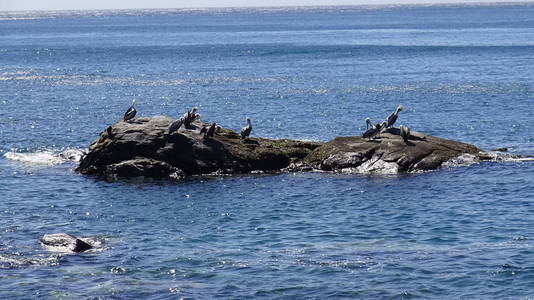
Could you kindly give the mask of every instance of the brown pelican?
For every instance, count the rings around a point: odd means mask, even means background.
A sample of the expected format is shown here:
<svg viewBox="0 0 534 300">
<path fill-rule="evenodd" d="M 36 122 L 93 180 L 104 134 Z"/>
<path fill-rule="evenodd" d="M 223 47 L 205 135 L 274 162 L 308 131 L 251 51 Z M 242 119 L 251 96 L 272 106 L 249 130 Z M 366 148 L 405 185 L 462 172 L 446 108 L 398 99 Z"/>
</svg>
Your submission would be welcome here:
<svg viewBox="0 0 534 300">
<path fill-rule="evenodd" d="M 398 117 L 399 112 L 403 110 L 403 106 L 401 105 L 399 105 L 395 111 L 385 120 L 386 123 L 384 129 L 387 128 L 392 127 L 394 123 L 395 123 Z"/>
<path fill-rule="evenodd" d="M 197 118 L 197 114 L 196 113 L 198 109 L 197 107 L 193 107 L 190 112 L 189 116 L 190 116 L 191 121 L 195 120 Z"/>
<path fill-rule="evenodd" d="M 206 133 L 206 136 L 209 137 L 213 137 L 215 132 L 216 127 L 216 123 L 214 121 L 208 129 Z"/>
<path fill-rule="evenodd" d="M 241 129 L 240 135 L 241 133 L 241 139 L 243 139 L 247 138 L 250 134 L 252 129 L 251 120 L 248 116 L 246 119 L 247 123 L 247 125 Z"/>
<path fill-rule="evenodd" d="M 123 119 L 126 123 L 127 122 L 131 120 L 135 117 L 136 113 L 135 104 L 135 98 L 132 102 L 131 106 L 128 109 L 124 115 Z"/>
<path fill-rule="evenodd" d="M 367 128 L 365 129 L 369 130 L 369 128 L 373 127 L 372 123 L 369 117 L 365 118 L 365 120 Z"/>
<path fill-rule="evenodd" d="M 191 123 L 196 119 L 198 115 L 197 116 L 196 111 L 199 109 L 196 107 L 194 107 L 190 110 L 192 111 L 188 111 L 182 115 L 183 121 L 184 119 L 184 124 L 186 128 L 189 128 Z"/>
<path fill-rule="evenodd" d="M 387 121 L 383 121 L 382 123 L 376 124 L 375 125 L 376 130 L 377 128 L 377 133 L 375 135 L 376 137 L 381 138 L 381 133 L 385 130 L 387 123 Z"/>
<path fill-rule="evenodd" d="M 179 129 L 183 124 L 184 123 L 184 119 L 182 117 L 174 121 L 169 125 L 168 130 L 168 134 L 172 134 L 174 132 L 178 131 Z"/>
<path fill-rule="evenodd" d="M 367 138 L 370 140 L 376 136 L 378 135 L 379 138 L 380 131 L 381 131 L 384 124 L 384 122 L 381 124 L 378 123 L 374 125 L 370 124 L 368 124 L 372 126 L 364 132 L 362 136 L 362 137 Z"/>
<path fill-rule="evenodd" d="M 410 130 L 407 126 L 403 125 L 400 125 L 399 130 L 400 128 L 400 134 L 403 139 L 405 143 L 408 143 L 408 141 L 410 134 Z"/>
</svg>

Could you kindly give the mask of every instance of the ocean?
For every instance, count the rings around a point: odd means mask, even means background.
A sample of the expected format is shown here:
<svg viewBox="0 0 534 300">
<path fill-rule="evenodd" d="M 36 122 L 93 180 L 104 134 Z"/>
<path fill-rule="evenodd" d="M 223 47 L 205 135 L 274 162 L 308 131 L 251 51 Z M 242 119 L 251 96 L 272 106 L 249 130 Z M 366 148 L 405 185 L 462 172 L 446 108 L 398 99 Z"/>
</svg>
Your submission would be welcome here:
<svg viewBox="0 0 534 300">
<path fill-rule="evenodd" d="M 391 299 L 419 298 L 450 299 L 534 299 L 534 162 L 505 161 L 463 164 L 431 172 L 392 176 L 319 173 L 294 173 L 189 179 L 179 183 L 160 180 L 124 180 L 109 182 L 75 173 L 76 161 L 68 158 L 87 148 L 100 132 L 120 118 L 134 98 L 139 116 L 177 116 L 196 105 L 203 119 L 238 131 L 249 116 L 254 126 L 252 136 L 327 141 L 337 136 L 361 135 L 366 117 L 380 122 L 401 103 L 405 108 L 397 122 L 420 132 L 470 143 L 487 150 L 505 147 L 513 154 L 534 155 L 534 17 L 534 3 L 509 4 L 202 9 L 33 12 L 0 12 L 0 299 L 182 299 Z M 47 252 L 38 242 L 41 235 L 63 231 L 92 240 L 96 249 L 77 255 Z"/>
</svg>

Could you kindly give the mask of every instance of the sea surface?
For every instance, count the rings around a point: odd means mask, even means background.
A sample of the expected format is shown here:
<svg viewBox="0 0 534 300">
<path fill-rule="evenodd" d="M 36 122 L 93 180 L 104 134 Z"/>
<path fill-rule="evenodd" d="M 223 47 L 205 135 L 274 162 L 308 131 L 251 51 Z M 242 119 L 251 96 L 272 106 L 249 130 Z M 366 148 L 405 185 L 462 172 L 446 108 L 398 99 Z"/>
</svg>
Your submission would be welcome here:
<svg viewBox="0 0 534 300">
<path fill-rule="evenodd" d="M 253 299 L 386 299 L 423 298 L 446 299 L 534 299 L 534 162 L 507 161 L 467 164 L 431 172 L 397 176 L 297 173 L 190 179 L 180 183 L 157 180 L 104 181 L 74 172 L 76 151 L 86 149 L 102 130 L 119 119 L 135 98 L 139 116 L 178 116 L 195 105 L 204 119 L 238 131 L 251 116 L 256 136 L 326 141 L 338 136 L 359 135 L 365 127 L 365 116 L 379 122 L 401 104 L 406 108 L 397 120 L 414 130 L 474 144 L 483 149 L 507 147 L 511 153 L 534 156 L 534 3 L 499 5 L 444 5 L 178 10 L 69 11 L 57 12 L 0 12 L 0 299 Z M 38 241 L 42 234 L 64 232 L 91 239 L 97 248 L 79 255 L 47 252 Z"/>
</svg>

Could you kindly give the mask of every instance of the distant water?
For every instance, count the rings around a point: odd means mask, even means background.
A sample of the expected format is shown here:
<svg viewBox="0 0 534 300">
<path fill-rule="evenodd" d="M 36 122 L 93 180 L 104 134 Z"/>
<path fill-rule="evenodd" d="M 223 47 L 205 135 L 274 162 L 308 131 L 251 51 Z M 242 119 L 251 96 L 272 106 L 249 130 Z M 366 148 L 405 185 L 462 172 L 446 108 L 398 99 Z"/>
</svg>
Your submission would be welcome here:
<svg viewBox="0 0 534 300">
<path fill-rule="evenodd" d="M 507 147 L 514 153 L 534 156 L 534 4 L 347 7 L 274 9 L 171 10 L 0 13 L 0 298 L 105 299 L 176 298 L 213 299 L 274 298 L 291 299 L 358 298 L 529 299 L 534 297 L 534 165 L 533 161 L 471 164 L 458 160 L 445 170 L 407 176 L 364 176 L 309 173 L 188 180 L 182 183 L 137 180 L 109 183 L 74 173 L 78 151 L 86 148 L 102 130 L 120 118 L 132 100 L 137 98 L 139 115 L 177 115 L 196 105 L 203 118 L 237 130 L 243 126 L 246 115 L 253 119 L 255 136 L 326 141 L 336 136 L 360 134 L 367 116 L 378 122 L 402 103 L 406 108 L 398 120 L 415 130 L 472 143 L 484 149 Z M 81 255 L 52 254 L 42 249 L 37 241 L 44 233 L 67 232 L 94 240 L 97 249 Z"/>
</svg>

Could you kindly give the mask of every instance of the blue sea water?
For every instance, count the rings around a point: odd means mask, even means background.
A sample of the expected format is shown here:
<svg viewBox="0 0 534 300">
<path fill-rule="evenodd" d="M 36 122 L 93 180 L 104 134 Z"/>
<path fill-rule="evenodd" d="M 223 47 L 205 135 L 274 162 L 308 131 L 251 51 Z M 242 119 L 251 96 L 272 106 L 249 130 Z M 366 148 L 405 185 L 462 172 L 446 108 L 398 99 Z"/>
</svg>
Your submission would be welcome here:
<svg viewBox="0 0 534 300">
<path fill-rule="evenodd" d="M 0 12 L 0 298 L 100 299 L 243 299 L 247 298 L 286 299 L 359 298 L 534 299 L 534 162 L 489 162 L 419 174 L 396 176 L 375 176 L 304 173 L 193 179 L 178 183 L 136 180 L 109 183 L 73 172 L 77 163 L 63 159 L 58 154 L 87 147 L 103 129 L 120 118 L 133 99 L 137 99 L 139 116 L 178 115 L 196 105 L 203 118 L 237 130 L 243 126 L 246 115 L 252 118 L 256 136 L 327 141 L 337 136 L 361 134 L 367 116 L 378 122 L 401 104 L 405 106 L 398 122 L 425 133 L 471 143 L 485 149 L 508 147 L 513 154 L 534 155 L 533 111 L 534 91 L 534 4 L 458 5 L 183 10 L 78 11 L 66 12 Z M 97 249 L 78 255 L 51 253 L 42 248 L 37 240 L 45 233 L 66 232 L 93 240 Z"/>
</svg>

